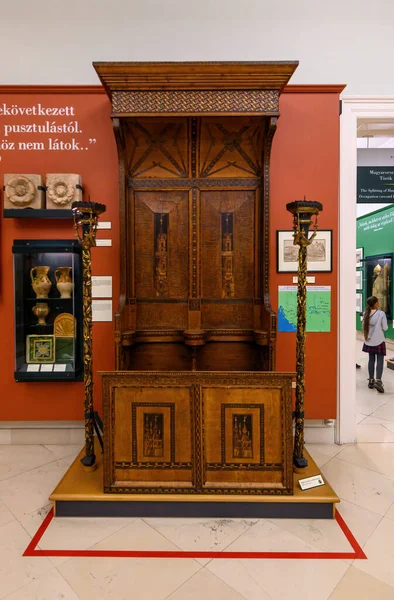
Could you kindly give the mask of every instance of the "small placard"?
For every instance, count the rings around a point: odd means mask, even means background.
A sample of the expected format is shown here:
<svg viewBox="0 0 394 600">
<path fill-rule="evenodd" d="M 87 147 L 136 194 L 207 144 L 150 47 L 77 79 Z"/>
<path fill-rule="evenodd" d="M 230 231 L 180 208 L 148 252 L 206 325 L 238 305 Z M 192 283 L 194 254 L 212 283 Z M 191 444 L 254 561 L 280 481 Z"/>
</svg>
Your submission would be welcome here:
<svg viewBox="0 0 394 600">
<path fill-rule="evenodd" d="M 67 365 L 65 364 L 55 364 L 54 367 L 54 372 L 65 372 L 66 370 Z"/>
<path fill-rule="evenodd" d="M 30 364 L 28 365 L 27 366 L 27 372 L 39 372 L 40 368 L 40 365 L 38 364 Z"/>
<path fill-rule="evenodd" d="M 315 276 L 307 276 L 306 280 L 307 284 L 314 284 L 315 282 Z M 298 276 L 293 276 L 293 283 L 297 284 L 298 282 Z"/>
<path fill-rule="evenodd" d="M 302 479 L 299 480 L 299 484 L 301 489 L 304 491 L 312 488 L 317 487 L 324 485 L 325 485 L 322 475 L 316 475 L 314 476 Z"/>
<path fill-rule="evenodd" d="M 108 247 L 112 246 L 112 239 L 96 239 L 96 246 L 99 246 L 104 247 L 104 246 Z"/>
<path fill-rule="evenodd" d="M 112 298 L 112 276 L 92 276 L 92 298 Z"/>
<path fill-rule="evenodd" d="M 93 322 L 112 322 L 112 300 L 92 300 L 92 318 Z"/>
<path fill-rule="evenodd" d="M 53 364 L 42 364 L 41 367 L 41 372 L 52 372 L 53 370 Z"/>
<path fill-rule="evenodd" d="M 97 227 L 97 229 L 111 229 L 112 225 L 110 221 L 99 221 Z"/>
</svg>

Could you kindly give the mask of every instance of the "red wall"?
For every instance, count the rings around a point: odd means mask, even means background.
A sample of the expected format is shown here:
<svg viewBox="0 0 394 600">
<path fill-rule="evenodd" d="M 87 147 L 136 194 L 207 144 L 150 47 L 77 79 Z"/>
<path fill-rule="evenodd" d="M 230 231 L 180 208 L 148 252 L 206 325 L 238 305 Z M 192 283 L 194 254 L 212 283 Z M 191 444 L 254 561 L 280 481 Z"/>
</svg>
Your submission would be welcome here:
<svg viewBox="0 0 394 600">
<path fill-rule="evenodd" d="M 281 96 L 278 126 L 273 143 L 271 166 L 271 228 L 270 286 L 273 309 L 277 312 L 277 285 L 292 285 L 293 274 L 276 272 L 276 230 L 292 228 L 292 215 L 286 211 L 286 203 L 299 199 L 317 200 L 323 204 L 323 210 L 319 218 L 319 229 L 333 229 L 333 273 L 314 273 L 316 285 L 331 286 L 331 333 L 307 333 L 306 350 L 306 373 L 305 418 L 310 419 L 333 419 L 336 415 L 337 339 L 337 298 L 338 214 L 339 159 L 339 93 L 321 93 L 299 94 L 286 93 Z M 295 333 L 279 333 L 277 348 L 277 371 L 295 371 Z"/>
<path fill-rule="evenodd" d="M 292 218 L 285 208 L 287 202 L 305 197 L 323 202 L 324 208 L 320 222 L 321 229 L 333 229 L 333 273 L 316 274 L 316 285 L 331 285 L 332 293 L 331 333 L 314 333 L 307 336 L 306 419 L 334 418 L 336 413 L 337 246 L 339 134 L 338 93 L 286 93 L 281 96 L 281 115 L 273 144 L 271 188 L 271 296 L 273 307 L 277 310 L 277 286 L 292 284 L 292 274 L 276 274 L 276 229 L 291 229 Z M 75 116 L 0 116 L 1 140 L 15 142 L 44 141 L 47 148 L 49 137 L 70 141 L 74 136 L 84 150 L 61 151 L 7 150 L 2 142 L 0 149 L 0 182 L 4 173 L 35 173 L 70 172 L 82 174 L 85 197 L 107 205 L 107 213 L 101 218 L 112 222 L 112 231 L 100 230 L 98 237 L 112 237 L 112 247 L 93 248 L 93 275 L 113 275 L 113 297 L 115 310 L 119 291 L 118 255 L 119 250 L 117 155 L 110 117 L 110 102 L 102 92 L 88 93 L 84 89 L 78 93 L 42 93 L 33 94 L 3 93 L 0 87 L 0 105 L 30 107 L 39 103 L 47 107 L 75 107 Z M 50 220 L 6 219 L 1 218 L 0 323 L 1 327 L 0 381 L 1 385 L 0 420 L 77 420 L 83 417 L 83 383 L 15 383 L 14 378 L 14 315 L 12 248 L 13 239 L 72 239 L 74 235 L 71 221 Z M 94 323 L 94 371 L 113 370 L 114 364 L 113 323 Z M 63 123 L 78 120 L 82 134 L 13 134 L 5 137 L 4 126 L 9 124 L 44 123 L 48 120 Z M 295 333 L 279 333 L 278 337 L 277 370 L 295 370 Z M 100 377 L 95 376 L 95 405 L 101 411 Z"/>
</svg>

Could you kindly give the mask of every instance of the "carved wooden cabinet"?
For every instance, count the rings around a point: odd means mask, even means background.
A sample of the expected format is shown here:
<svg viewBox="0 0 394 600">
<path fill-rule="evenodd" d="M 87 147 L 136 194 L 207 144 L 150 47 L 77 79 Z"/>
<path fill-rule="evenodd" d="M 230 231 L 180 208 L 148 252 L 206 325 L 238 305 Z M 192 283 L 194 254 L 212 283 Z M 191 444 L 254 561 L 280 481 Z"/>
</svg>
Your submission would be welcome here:
<svg viewBox="0 0 394 600">
<path fill-rule="evenodd" d="M 272 373 L 188 372 L 121 372 L 103 374 L 105 437 L 104 480 L 105 491 L 111 493 L 154 494 L 243 494 L 257 495 L 276 494 L 287 495 L 293 493 L 291 391 L 292 374 Z"/>
<path fill-rule="evenodd" d="M 275 370 L 276 318 L 270 303 L 269 268 L 269 198 L 271 146 L 279 113 L 279 95 L 297 66 L 296 62 L 261 63 L 94 63 L 95 68 L 111 99 L 113 123 L 119 159 L 120 219 L 120 302 L 115 318 L 116 369 L 126 371 L 173 372 L 217 372 L 254 372 Z M 128 481 L 137 468 L 139 481 L 155 480 L 157 486 L 173 481 L 182 481 L 184 486 L 194 486 L 192 472 L 175 470 L 157 472 L 144 468 L 143 430 L 158 427 L 163 434 L 174 420 L 178 450 L 187 439 L 182 427 L 188 428 L 186 412 L 169 408 L 161 390 L 164 413 L 136 408 L 135 413 L 120 402 L 126 421 L 118 442 L 126 444 L 117 463 L 134 464 L 129 468 L 119 467 L 115 479 Z M 251 412 L 224 411 L 226 421 L 248 428 L 256 409 L 248 408 Z M 210 457 L 205 465 L 224 462 L 220 447 L 208 451 Z M 168 395 L 177 403 L 188 398 L 189 391 L 178 387 Z M 246 470 L 234 468 L 233 481 L 249 482 Z M 171 444 L 163 438 L 165 461 L 173 465 Z M 185 447 L 179 462 L 193 463 L 190 447 Z M 221 486 L 219 468 L 210 474 L 212 486 Z M 222 418 L 221 409 L 216 409 L 206 417 L 213 422 Z M 207 402 L 216 406 L 215 393 L 207 392 Z M 132 460 L 125 448 L 134 443 Z M 273 476 L 264 471 L 267 482 L 273 483 Z M 259 422 L 257 416 L 253 418 L 255 433 Z M 232 480 L 227 470 L 226 485 Z M 136 439 L 132 427 L 141 434 Z"/>
</svg>

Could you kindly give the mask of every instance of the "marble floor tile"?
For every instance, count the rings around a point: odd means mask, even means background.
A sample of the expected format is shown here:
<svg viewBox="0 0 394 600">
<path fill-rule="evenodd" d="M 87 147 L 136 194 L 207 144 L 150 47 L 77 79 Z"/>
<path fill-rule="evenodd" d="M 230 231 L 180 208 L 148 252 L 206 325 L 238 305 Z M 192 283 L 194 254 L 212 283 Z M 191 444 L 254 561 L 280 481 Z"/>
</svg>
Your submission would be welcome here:
<svg viewBox="0 0 394 600">
<path fill-rule="evenodd" d="M 54 461 L 56 458 L 48 449 L 40 445 L 20 445 L 10 444 L 8 445 L 0 445 L 0 481 L 36 468 Z"/>
<path fill-rule="evenodd" d="M 46 557 L 23 557 L 22 555 L 30 541 L 30 537 L 17 520 L 0 527 L 0 598 L 4 598 L 8 595 L 12 593 L 53 569 L 52 563 Z"/>
<path fill-rule="evenodd" d="M 244 596 L 240 594 L 212 573 L 206 569 L 202 569 L 191 578 L 166 599 L 169 600 L 244 600 Z"/>
<path fill-rule="evenodd" d="M 368 560 L 355 560 L 353 566 L 366 573 L 384 582 L 389 585 L 393 586 L 393 599 L 394 597 L 394 521 L 384 517 L 363 548 Z"/>
<path fill-rule="evenodd" d="M 55 568 L 47 574 L 42 576 L 7 596 L 5 600 L 79 600 L 79 597 L 65 580 Z"/>
<path fill-rule="evenodd" d="M 356 412 L 364 414 L 367 416 L 371 414 L 385 403 L 385 394 L 380 394 L 375 390 L 371 390 L 366 387 L 366 391 L 361 393 L 361 391 L 357 388 L 356 395 Z"/>
<path fill-rule="evenodd" d="M 269 600 L 272 598 L 268 594 L 254 578 L 250 574 L 247 568 L 242 561 L 233 559 L 214 559 L 205 568 L 214 574 L 228 585 L 239 593 L 247 600 Z"/>
<path fill-rule="evenodd" d="M 323 474 L 340 498 L 383 516 L 391 505 L 394 500 L 394 480 L 384 475 L 344 461 L 335 457 L 321 469 Z"/>
<path fill-rule="evenodd" d="M 357 412 L 356 415 L 356 424 L 359 424 L 364 421 L 367 417 L 366 415 L 359 412 Z"/>
<path fill-rule="evenodd" d="M 388 511 L 385 515 L 385 518 L 388 518 L 394 520 L 394 502 Z"/>
<path fill-rule="evenodd" d="M 53 460 L 59 459 L 63 459 L 67 457 L 73 457 L 73 461 L 80 452 L 83 446 L 79 444 L 67 444 L 65 445 L 45 445 L 44 447 L 50 451 L 54 456 Z"/>
<path fill-rule="evenodd" d="M 353 552 L 352 548 L 337 522 L 333 519 L 273 519 L 272 522 L 284 530 L 301 539 L 309 545 L 314 547 L 315 551 L 320 550 L 328 552 Z"/>
<path fill-rule="evenodd" d="M 375 410 L 373 411 L 372 416 L 389 421 L 394 422 L 394 400 L 390 399 L 390 401 L 385 400 L 387 401 L 385 403 Z"/>
<path fill-rule="evenodd" d="M 65 463 L 59 460 L 18 475 L 0 482 L 0 498 L 18 519 L 22 518 L 26 515 L 48 504 L 50 495 L 62 477 L 68 467 Z"/>
<path fill-rule="evenodd" d="M 267 598 L 275 600 L 327 600 L 349 567 L 343 560 L 288 560 L 284 559 L 256 560 L 227 560 L 215 559 L 208 564 L 207 569 L 223 580 L 241 594 L 248 600 L 259 600 Z"/>
<path fill-rule="evenodd" d="M 366 417 L 364 422 L 367 423 L 373 423 L 381 425 L 387 429 L 391 432 L 394 433 L 394 422 L 392 421 L 387 420 L 378 418 L 375 417 L 370 415 L 371 416 Z"/>
<path fill-rule="evenodd" d="M 363 546 L 375 530 L 383 517 L 377 514 L 350 502 L 341 499 L 340 503 L 337 505 L 339 512 L 360 546 Z"/>
<path fill-rule="evenodd" d="M 192 559 L 162 559 L 97 558 L 87 558 L 81 559 L 73 558 L 57 568 L 81 600 L 164 600 L 197 572 L 202 566 Z"/>
<path fill-rule="evenodd" d="M 21 518 L 19 520 L 21 524 L 30 536 L 33 537 L 49 512 L 53 505 L 51 502 L 47 502 L 47 504 L 32 512 L 25 515 Z"/>
<path fill-rule="evenodd" d="M 376 472 L 381 473 L 390 477 L 394 477 L 394 444 L 388 443 L 361 443 L 363 444 L 350 445 L 345 447 L 336 458 L 347 462 L 361 466 Z"/>
<path fill-rule="evenodd" d="M 106 550 L 139 550 L 178 551 L 181 549 L 165 537 L 160 533 L 148 525 L 144 520 L 138 518 L 133 520 L 130 524 L 113 533 L 94 545 L 91 549 Z"/>
<path fill-rule="evenodd" d="M 134 522 L 135 518 L 74 518 L 70 517 L 64 518 L 59 518 L 55 517 L 51 522 L 40 541 L 40 548 L 45 549 L 73 549 L 77 550 L 89 548 L 111 535 Z"/>
<path fill-rule="evenodd" d="M 157 518 L 153 519 L 144 519 L 148 524 L 179 548 L 189 551 L 222 551 L 254 524 L 258 521 L 257 520 L 237 519 L 174 519 Z M 211 559 L 195 559 L 202 564 L 206 564 Z"/>
<path fill-rule="evenodd" d="M 314 460 L 318 467 L 320 467 L 327 463 L 328 461 L 342 450 L 342 446 L 335 444 L 307 444 L 306 448 Z"/>
<path fill-rule="evenodd" d="M 390 431 L 385 427 L 378 423 L 370 423 L 365 420 L 356 426 L 356 439 L 357 443 L 382 443 L 386 442 L 394 443 L 394 433 Z"/>
<path fill-rule="evenodd" d="M 225 549 L 229 552 L 271 552 L 276 551 L 301 552 L 316 551 L 316 547 L 290 532 L 279 526 L 270 520 L 261 519 L 247 530 Z"/>
<path fill-rule="evenodd" d="M 394 588 L 367 574 L 354 567 L 350 567 L 341 580 L 328 600 L 388 600 L 393 600 L 394 596 Z"/>
<path fill-rule="evenodd" d="M 15 520 L 15 517 L 1 499 L 0 501 L 0 527 Z"/>
</svg>

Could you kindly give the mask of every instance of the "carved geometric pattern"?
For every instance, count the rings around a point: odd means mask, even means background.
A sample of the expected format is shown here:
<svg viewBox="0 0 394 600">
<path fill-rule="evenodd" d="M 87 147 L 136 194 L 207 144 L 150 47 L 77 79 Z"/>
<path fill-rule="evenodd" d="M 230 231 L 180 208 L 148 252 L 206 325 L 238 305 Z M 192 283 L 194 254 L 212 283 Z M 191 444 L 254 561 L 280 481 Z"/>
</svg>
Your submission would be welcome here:
<svg viewBox="0 0 394 600">
<path fill-rule="evenodd" d="M 166 189 L 179 188 L 187 189 L 192 188 L 238 188 L 257 189 L 261 183 L 261 178 L 217 179 L 187 178 L 184 179 L 128 179 L 128 187 L 134 189 L 158 189 L 161 191 Z"/>
<path fill-rule="evenodd" d="M 216 175 L 225 176 L 228 169 L 236 170 L 245 177 L 260 175 L 262 171 L 261 159 L 263 142 L 263 132 L 261 120 L 254 119 L 244 119 L 234 130 L 234 123 L 226 119 L 202 119 L 202 139 L 207 141 L 201 149 L 200 162 L 201 166 L 199 175 L 203 178 Z"/>
<path fill-rule="evenodd" d="M 125 121 L 125 129 L 130 141 L 130 154 L 127 167 L 128 177 L 137 178 L 142 176 L 157 177 L 174 176 L 184 178 L 188 176 L 188 154 L 187 123 L 186 119 L 170 119 L 166 121 L 154 121 L 147 119 L 131 119 Z"/>
<path fill-rule="evenodd" d="M 112 112 L 119 114 L 136 114 L 177 113 L 196 114 L 219 113 L 240 113 L 246 114 L 255 113 L 263 115 L 279 114 L 279 92 L 275 90 L 194 90 L 165 91 L 114 91 L 112 95 Z"/>
</svg>

